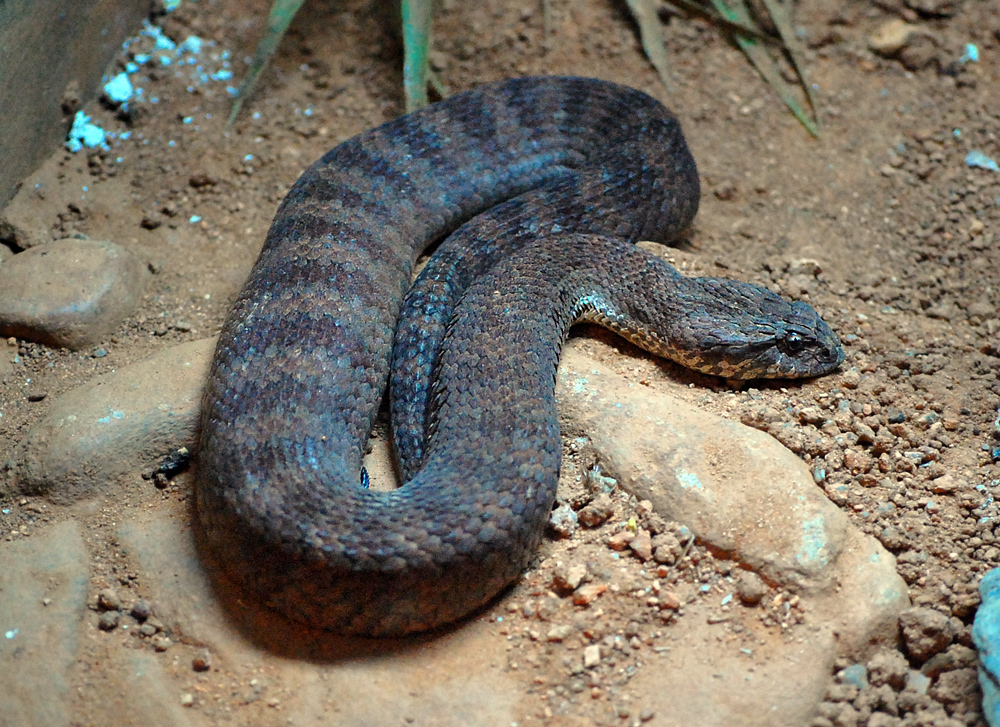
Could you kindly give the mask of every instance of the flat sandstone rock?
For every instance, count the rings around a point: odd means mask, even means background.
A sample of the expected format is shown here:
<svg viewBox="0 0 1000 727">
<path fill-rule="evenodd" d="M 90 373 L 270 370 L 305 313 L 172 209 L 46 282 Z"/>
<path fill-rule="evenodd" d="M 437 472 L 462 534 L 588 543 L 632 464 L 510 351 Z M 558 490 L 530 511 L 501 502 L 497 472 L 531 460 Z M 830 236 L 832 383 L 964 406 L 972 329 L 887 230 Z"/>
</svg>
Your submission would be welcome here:
<svg viewBox="0 0 1000 727">
<path fill-rule="evenodd" d="M 80 350 L 98 343 L 136 309 L 150 274 L 146 265 L 126 249 L 107 241 L 63 239 L 28 249 L 6 261 L 0 268 L 0 336 L 12 336 L 52 346 Z"/>
<path fill-rule="evenodd" d="M 823 698 L 835 657 L 861 658 L 896 638 L 898 614 L 908 605 L 905 586 L 894 570 L 893 558 L 876 541 L 857 530 L 812 481 L 804 463 L 768 435 L 696 409 L 664 393 L 636 387 L 568 345 L 560 367 L 557 388 L 564 434 L 588 437 L 598 453 L 603 470 L 639 498 L 651 500 L 659 515 L 683 523 L 704 542 L 758 574 L 772 587 L 799 596 L 810 625 L 792 640 L 763 626 L 752 626 L 754 649 L 740 649 L 723 637 L 711 603 L 687 604 L 685 615 L 673 627 L 669 658 L 650 659 L 631 681 L 650 711 L 683 725 L 801 725 L 809 722 Z M 276 642 L 248 623 L 235 623 L 221 608 L 217 583 L 206 574 L 188 520 L 153 513 L 130 519 L 117 536 L 137 559 L 162 619 L 207 647 L 219 663 L 250 664 L 270 669 L 282 695 L 289 713 L 304 723 L 323 717 L 319 706 L 334 698 L 346 723 L 372 723 L 382 713 L 444 726 L 507 723 L 519 713 L 525 685 L 501 669 L 504 643 L 491 620 L 475 619 L 443 635 L 418 639 L 419 647 L 397 649 L 313 643 L 311 631 L 289 641 L 291 630 L 279 629 Z M 132 407 L 141 397 L 141 381 L 172 382 L 180 399 L 197 403 L 215 342 L 207 339 L 165 350 L 147 361 L 119 372 L 118 382 L 90 383 L 55 403 L 67 411 L 105 411 L 120 406 L 121 392 L 133 389 Z M 192 447 L 198 408 L 153 406 L 129 421 L 128 436 L 91 444 L 86 457 L 93 468 L 105 459 L 126 459 L 129 449 Z M 176 688 L 168 675 L 147 670 L 141 693 L 170 694 Z M 102 481 L 94 479 L 85 488 L 50 493 L 55 500 L 97 493 Z M 150 701 L 136 698 L 125 710 L 138 720 Z M 51 414 L 45 435 L 51 446 L 62 435 Z M 390 472 L 389 448 L 381 447 L 371 454 Z M 69 440 L 56 449 L 35 449 L 40 466 L 46 451 L 72 452 Z M 281 619 L 262 611 L 254 619 Z M 136 665 L 117 664 L 123 675 Z"/>
</svg>

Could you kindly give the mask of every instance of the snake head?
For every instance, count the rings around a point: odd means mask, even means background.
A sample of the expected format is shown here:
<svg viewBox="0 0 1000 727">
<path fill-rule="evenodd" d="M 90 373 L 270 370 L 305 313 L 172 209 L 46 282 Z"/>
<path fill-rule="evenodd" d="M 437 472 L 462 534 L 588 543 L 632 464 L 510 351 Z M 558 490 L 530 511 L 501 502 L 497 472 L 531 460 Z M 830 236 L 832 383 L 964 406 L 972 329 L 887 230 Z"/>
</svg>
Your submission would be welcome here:
<svg viewBox="0 0 1000 727">
<path fill-rule="evenodd" d="M 699 352 L 696 356 L 684 356 L 679 362 L 704 373 L 735 379 L 782 378 L 803 378 L 819 376 L 833 371 L 844 361 L 845 355 L 837 336 L 811 306 L 801 301 L 789 301 L 762 287 L 736 281 L 711 278 L 687 279 L 697 285 L 701 294 L 693 297 L 700 301 L 680 325 L 684 329 L 679 335 L 686 350 Z"/>
</svg>

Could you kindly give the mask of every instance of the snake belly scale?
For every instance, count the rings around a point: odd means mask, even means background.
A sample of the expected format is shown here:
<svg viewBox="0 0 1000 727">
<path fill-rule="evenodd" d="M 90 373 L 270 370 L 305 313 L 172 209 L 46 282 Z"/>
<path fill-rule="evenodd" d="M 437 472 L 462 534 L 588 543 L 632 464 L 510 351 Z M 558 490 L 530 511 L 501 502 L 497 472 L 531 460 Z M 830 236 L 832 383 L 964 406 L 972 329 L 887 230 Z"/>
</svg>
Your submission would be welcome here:
<svg viewBox="0 0 1000 727">
<path fill-rule="evenodd" d="M 844 356 L 833 334 L 808 306 L 781 301 L 738 324 L 776 334 L 784 364 L 763 363 L 762 344 L 717 318 L 756 296 L 738 286 L 733 304 L 701 305 L 725 297 L 710 283 L 680 301 L 702 311 L 709 348 L 685 326 L 663 321 L 632 293 L 683 290 L 679 274 L 630 244 L 638 239 L 668 241 L 690 224 L 700 199 L 697 172 L 675 117 L 651 97 L 628 87 L 582 78 L 523 78 L 482 86 L 366 132 L 333 149 L 303 173 L 280 206 L 257 261 L 222 330 L 204 396 L 196 505 L 206 541 L 227 574 L 249 594 L 295 620 L 346 634 L 390 636 L 428 629 L 459 619 L 487 602 L 523 572 L 540 540 L 555 494 L 560 458 L 553 383 L 559 348 L 573 319 L 595 319 L 661 352 L 727 376 L 816 375 L 837 366 Z M 400 370 L 414 372 L 413 385 L 394 385 L 394 412 L 403 411 L 405 485 L 389 493 L 360 488 L 361 457 L 387 381 L 394 334 Z M 399 333 L 395 330 L 416 258 L 430 243 L 448 236 L 412 292 Z M 713 339 L 730 333 L 754 364 L 739 371 L 711 346 Z M 527 281 L 497 305 L 494 273 Z M 620 271 L 632 272 L 640 283 L 618 284 Z"/>
</svg>

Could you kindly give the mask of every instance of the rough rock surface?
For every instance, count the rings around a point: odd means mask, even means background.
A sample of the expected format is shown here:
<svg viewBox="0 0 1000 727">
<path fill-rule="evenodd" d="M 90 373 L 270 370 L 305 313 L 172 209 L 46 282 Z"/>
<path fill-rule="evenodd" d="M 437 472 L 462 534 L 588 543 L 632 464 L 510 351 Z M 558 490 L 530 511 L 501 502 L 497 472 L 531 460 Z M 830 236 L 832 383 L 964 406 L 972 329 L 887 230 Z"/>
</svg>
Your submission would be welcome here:
<svg viewBox="0 0 1000 727">
<path fill-rule="evenodd" d="M 111 242 L 93 240 L 63 239 L 29 249 L 11 258 L 0 267 L 0 335 L 18 337 L 52 346 L 78 350 L 93 345 L 115 329 L 137 306 L 150 275 L 148 268 L 141 260 L 124 248 Z"/>
<path fill-rule="evenodd" d="M 758 570 L 811 623 L 794 641 L 775 634 L 765 621 L 754 622 L 741 634 L 754 646 L 740 649 L 723 636 L 732 613 L 706 602 L 661 592 L 663 613 L 685 613 L 672 628 L 669 649 L 650 659 L 630 682 L 647 699 L 641 714 L 663 714 L 687 724 L 805 725 L 822 700 L 837 656 L 864 653 L 866 645 L 893 638 L 906 597 L 889 555 L 872 539 L 857 532 L 816 490 L 802 464 L 767 435 L 695 410 L 670 397 L 637 392 L 623 379 L 569 345 L 560 370 L 558 390 L 566 433 L 586 430 L 604 470 L 670 518 L 688 523 L 692 532 L 742 566 Z M 517 673 L 504 669 L 506 621 L 475 619 L 447 633 L 395 644 L 342 640 L 292 627 L 254 603 L 236 602 L 224 583 L 208 576 L 213 564 L 202 562 L 191 519 L 154 512 L 134 515 L 116 530 L 113 540 L 129 554 L 147 588 L 141 603 L 105 587 L 92 598 L 103 620 L 94 624 L 111 638 L 141 627 L 152 650 L 203 665 L 191 671 L 210 676 L 235 664 L 268 673 L 268 681 L 250 687 L 250 699 L 275 700 L 296 724 L 335 718 L 339 724 L 382 723 L 386 715 L 430 725 L 509 725 L 524 708 Z M 129 421 L 128 432 L 77 456 L 91 463 L 140 461 L 127 455 L 130 447 L 164 452 L 189 443 L 204 372 L 212 352 L 213 338 L 173 348 L 117 374 L 114 385 L 88 385 L 60 399 L 79 398 L 75 411 L 107 410 L 115 390 L 134 396 L 146 383 L 174 382 L 180 407 L 151 406 Z M 210 724 L 214 707 L 192 690 L 171 701 L 162 695 L 176 692 L 175 678 L 150 652 L 112 651 L 110 669 L 129 685 L 117 710 L 135 720 L 153 719 L 152 724 Z M 590 570 L 577 564 L 571 601 L 588 610 L 599 609 L 608 586 L 591 580 Z M 617 653 L 614 640 L 587 645 L 578 668 L 594 670 Z M 391 477 L 390 448 L 379 443 L 365 461 L 376 477 Z M 620 440 L 622 418 L 648 417 L 643 436 Z M 96 493 L 97 478 L 64 490 L 62 498 Z M 548 628 L 552 641 L 571 641 L 577 627 L 567 624 Z M 656 542 L 666 550 L 678 550 L 676 539 L 661 533 Z M 44 472 L 46 451 L 38 447 L 32 460 Z M 75 577 L 85 580 L 87 567 L 79 562 Z M 84 615 L 86 605 L 78 599 L 76 617 Z M 754 689 L 733 689 L 733 684 L 752 684 Z M 50 415 L 49 432 L 58 431 Z"/>
<path fill-rule="evenodd" d="M 640 500 L 649 500 L 661 516 L 684 523 L 701 539 L 778 584 L 804 596 L 816 597 L 816 606 L 837 629 L 840 653 L 863 653 L 874 638 L 887 642 L 895 638 L 897 616 L 908 604 L 905 584 L 895 571 L 895 560 L 875 539 L 858 532 L 816 486 L 804 463 L 767 434 L 695 409 L 665 394 L 649 395 L 614 374 L 611 370 L 577 353 L 571 343 L 564 352 L 558 374 L 558 389 L 564 433 L 579 432 L 586 435 L 600 454 L 603 466 Z M 619 436 L 628 428 L 637 433 L 630 437 Z"/>
<path fill-rule="evenodd" d="M 10 474 L 10 484 L 21 494 L 45 494 L 55 503 L 69 503 L 94 494 L 125 473 L 141 471 L 143 467 L 193 442 L 202 388 L 215 339 L 204 339 L 168 348 L 141 362 L 101 376 L 57 398 L 52 404 L 46 417 L 30 429 L 4 467 Z"/>
<path fill-rule="evenodd" d="M 4 545 L 0 573 L 0 682 L 3 686 L 3 706 L 0 710 L 0 725 L 13 727 L 21 725 L 43 725 L 54 727 L 69 725 L 72 701 L 69 671 L 77 656 L 80 636 L 79 626 L 85 612 L 88 578 L 88 557 L 80 526 L 71 520 L 49 528 L 39 536 Z"/>
</svg>

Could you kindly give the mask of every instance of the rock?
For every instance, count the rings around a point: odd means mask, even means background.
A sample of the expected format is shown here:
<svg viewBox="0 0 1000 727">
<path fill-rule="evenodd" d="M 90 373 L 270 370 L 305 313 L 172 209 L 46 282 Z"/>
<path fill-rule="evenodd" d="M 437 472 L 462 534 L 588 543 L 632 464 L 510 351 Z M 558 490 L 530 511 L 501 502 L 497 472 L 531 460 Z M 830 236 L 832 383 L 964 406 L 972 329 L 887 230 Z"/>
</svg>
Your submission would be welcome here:
<svg viewBox="0 0 1000 727">
<path fill-rule="evenodd" d="M 104 631 L 113 631 L 118 625 L 121 614 L 117 611 L 106 611 L 101 613 L 98 620 L 98 627 Z"/>
<path fill-rule="evenodd" d="M 150 618 L 153 614 L 153 610 L 149 602 L 143 599 L 135 601 L 130 610 L 130 615 L 138 621 L 143 622 Z"/>
<path fill-rule="evenodd" d="M 0 617 L 3 623 L 0 638 L 5 636 L 0 653 L 0 684 L 4 684 L 0 725 L 70 725 L 72 703 L 77 699 L 76 691 L 70 689 L 70 672 L 75 662 L 79 645 L 79 625 L 87 607 L 87 594 L 90 571 L 89 557 L 80 526 L 72 521 L 64 521 L 27 540 L 0 544 Z"/>
<path fill-rule="evenodd" d="M 867 663 L 867 670 L 869 683 L 874 686 L 889 685 L 893 690 L 900 691 L 905 685 L 910 668 L 905 658 L 897 649 L 885 649 L 875 654 Z"/>
<path fill-rule="evenodd" d="M 122 606 L 121 600 L 117 593 L 112 588 L 105 588 L 98 593 L 97 600 L 98 608 L 105 611 L 120 611 Z"/>
<path fill-rule="evenodd" d="M 949 617 L 938 611 L 928 608 L 917 607 L 908 609 L 901 614 L 899 620 L 904 642 L 910 656 L 921 662 L 942 651 L 950 644 L 955 634 Z"/>
<path fill-rule="evenodd" d="M 973 641 L 978 653 L 978 678 L 982 692 L 982 711 L 990 727 L 1000 727 L 1000 648 L 1000 568 L 994 568 L 983 577 L 979 585 L 981 604 L 975 616 L 972 632 Z"/>
<path fill-rule="evenodd" d="M 553 574 L 552 583 L 553 587 L 556 591 L 568 594 L 577 589 L 588 575 L 587 567 L 583 564 L 575 564 L 568 567 L 558 567 Z"/>
<path fill-rule="evenodd" d="M 873 34 L 868 38 L 868 46 L 874 53 L 887 57 L 892 57 L 904 48 L 919 28 L 899 18 L 895 18 L 887 21 L 879 26 Z"/>
<path fill-rule="evenodd" d="M 15 371 L 15 366 L 14 362 L 18 355 L 18 350 L 16 338 L 10 338 L 7 343 L 0 341 L 0 383 L 14 375 Z"/>
<path fill-rule="evenodd" d="M 689 617 L 680 619 L 668 659 L 650 661 L 631 679 L 630 688 L 649 697 L 649 713 L 670 714 L 678 723 L 712 725 L 807 724 L 823 697 L 837 654 L 856 653 L 886 637 L 883 626 L 888 619 L 892 637 L 905 599 L 890 557 L 870 539 L 855 532 L 812 483 L 804 464 L 766 435 L 689 409 L 660 394 L 632 396 L 628 385 L 604 367 L 573 352 L 572 344 L 559 376 L 562 408 L 572 413 L 564 431 L 587 429 L 601 460 L 638 499 L 652 501 L 655 511 L 690 528 L 704 543 L 725 552 L 785 589 L 798 593 L 813 625 L 792 642 L 755 618 L 747 620 L 749 655 L 724 640 L 706 638 L 704 630 L 717 607 L 661 590 L 657 599 L 663 614 L 682 607 Z M 519 675 L 496 667 L 507 662 L 506 640 L 496 638 L 494 622 L 480 617 L 411 649 L 376 653 L 378 658 L 359 657 L 343 668 L 344 641 L 281 624 L 281 618 L 258 604 L 235 600 L 223 583 L 208 578 L 186 519 L 155 510 L 132 516 L 114 537 L 136 562 L 166 630 L 210 650 L 216 661 L 268 673 L 295 702 L 282 702 L 283 718 L 297 724 L 326 720 L 325 704 L 338 704 L 338 723 L 433 722 L 440 713 L 489 716 L 488 721 L 464 719 L 463 724 L 507 724 L 523 711 Z M 129 648 L 113 652 L 124 689 L 120 714 L 142 714 L 149 695 L 178 694 L 170 673 Z M 615 446 L 626 423 L 645 422 L 644 435 Z M 207 366 L 212 347 L 206 344 L 189 358 L 190 367 Z M 189 430 L 180 426 L 167 450 L 191 443 Z M 175 644 L 164 632 L 147 638 L 154 650 Z M 596 586 L 583 595 L 592 602 L 607 586 L 588 583 L 573 593 Z M 196 409 L 176 417 L 193 426 Z M 731 685 L 753 681 L 754 689 L 731 690 Z M 112 720 L 113 712 L 96 710 L 94 718 Z M 174 375 L 159 375 L 160 384 Z"/>
<path fill-rule="evenodd" d="M 917 71 L 940 63 L 940 51 L 936 39 L 928 34 L 918 34 L 912 38 L 908 44 L 898 54 L 899 59 L 906 70 Z"/>
<path fill-rule="evenodd" d="M 208 650 L 202 649 L 192 660 L 192 669 L 197 672 L 201 672 L 210 671 L 212 662 L 211 654 Z"/>
<path fill-rule="evenodd" d="M 787 267 L 787 273 L 792 276 L 797 276 L 818 277 L 822 272 L 822 266 L 820 262 L 811 258 L 799 258 L 789 261 Z"/>
<path fill-rule="evenodd" d="M 896 641 L 899 614 L 908 604 L 906 586 L 896 573 L 894 559 L 876 540 L 859 532 L 814 483 L 806 465 L 766 433 L 697 411 L 662 393 L 654 395 L 620 379 L 611 370 L 582 355 L 571 342 L 565 348 L 557 380 L 561 424 L 565 435 L 589 437 L 605 471 L 617 478 L 621 487 L 640 500 L 649 500 L 664 518 L 684 523 L 701 541 L 730 555 L 771 582 L 807 598 L 818 622 L 827 622 L 837 630 L 840 655 L 864 656 L 879 644 Z M 630 437 L 620 436 L 627 429 L 635 433 Z"/>
<path fill-rule="evenodd" d="M 94 495 L 126 473 L 137 473 L 176 450 L 182 444 L 193 445 L 203 386 L 215 339 L 203 339 L 164 350 L 141 362 L 101 376 L 57 398 L 52 404 L 46 417 L 31 428 L 6 465 L 16 492 L 24 494 L 45 494 L 56 503 L 69 503 Z"/>
<path fill-rule="evenodd" d="M 748 605 L 755 605 L 759 603 L 768 592 L 768 588 L 765 582 L 761 579 L 759 575 L 751 571 L 741 571 L 736 580 L 736 591 L 738 596 L 742 602 Z"/>
<path fill-rule="evenodd" d="M 954 494 L 959 488 L 959 481 L 951 474 L 946 474 L 932 481 L 932 491 L 936 494 Z"/>
<path fill-rule="evenodd" d="M 934 655 L 922 665 L 921 672 L 930 678 L 935 679 L 945 672 L 972 667 L 976 666 L 976 652 L 972 649 L 963 645 L 955 643 L 950 646 L 944 651 Z"/>
<path fill-rule="evenodd" d="M 868 676 L 866 667 L 862 664 L 852 664 L 838 672 L 836 676 L 837 681 L 841 684 L 853 686 L 860 690 L 868 686 Z"/>
<path fill-rule="evenodd" d="M 614 513 L 614 504 L 611 498 L 608 494 L 603 493 L 595 497 L 593 501 L 580 510 L 578 514 L 579 520 L 585 527 L 596 527 L 602 524 L 610 518 Z"/>
<path fill-rule="evenodd" d="M 78 350 L 95 344 L 116 328 L 137 306 L 150 274 L 146 265 L 127 250 L 110 242 L 72 239 L 64 239 L 35 247 L 16 255 L 0 268 L 0 335 L 18 337 L 52 346 Z"/>
<path fill-rule="evenodd" d="M 681 607 L 682 603 L 678 595 L 671 591 L 661 591 L 659 598 L 659 605 L 661 609 L 676 611 Z"/>
<path fill-rule="evenodd" d="M 927 692 L 934 698 L 944 704 L 966 703 L 969 712 L 973 707 L 979 692 L 976 676 L 976 670 L 972 668 L 960 668 L 942 673 L 934 682 Z"/>
<path fill-rule="evenodd" d="M 608 546 L 613 550 L 620 551 L 624 551 L 635 537 L 635 532 L 628 530 L 622 530 L 611 536 L 608 540 Z"/>
<path fill-rule="evenodd" d="M 659 564 L 670 565 L 674 564 L 683 552 L 683 547 L 673 533 L 664 532 L 657 535 L 653 538 L 651 544 L 653 548 L 653 558 L 655 562 Z"/>
<path fill-rule="evenodd" d="M 264 673 L 281 696 L 281 724 L 331 724 L 330 705 L 337 704 L 336 725 L 399 724 L 484 727 L 516 721 L 526 685 L 504 669 L 507 640 L 497 634 L 496 625 L 486 618 L 474 619 L 452 631 L 440 633 L 411 649 L 403 644 L 340 639 L 293 625 L 255 603 L 228 601 L 232 595 L 206 573 L 189 521 L 161 510 L 137 513 L 117 529 L 115 536 L 135 559 L 159 616 L 170 626 L 183 633 L 185 640 L 211 652 L 211 674 L 237 663 L 244 672 Z M 149 724 L 140 715 L 166 715 L 154 725 L 190 725 L 192 717 L 173 713 L 164 700 L 171 695 L 176 704 L 179 682 L 170 666 L 174 649 L 186 659 L 197 656 L 176 643 L 166 655 L 128 649 L 110 650 L 122 679 L 121 703 L 109 704 L 100 714 L 108 725 L 129 722 L 113 717 L 120 712 L 132 716 L 136 724 Z"/>
<path fill-rule="evenodd" d="M 647 530 L 639 528 L 636 533 L 634 538 L 629 542 L 629 546 L 638 558 L 643 561 L 647 561 L 651 559 L 653 554 L 652 548 L 651 537 Z"/>
<path fill-rule="evenodd" d="M 935 17 L 949 17 L 955 14 L 958 3 L 954 0 L 905 0 L 906 6 L 923 15 Z"/>
<path fill-rule="evenodd" d="M 552 511 L 549 521 L 550 530 L 554 532 L 558 537 L 563 538 L 571 537 L 576 530 L 578 525 L 578 515 L 568 504 L 562 503 Z"/>
<path fill-rule="evenodd" d="M 561 642 L 574 632 L 574 630 L 572 626 L 568 624 L 561 624 L 553 627 L 546 633 L 546 640 L 550 642 Z"/>
<path fill-rule="evenodd" d="M 600 661 L 600 647 L 596 644 L 592 644 L 585 647 L 583 657 L 583 664 L 585 668 L 590 668 L 596 666 Z"/>
<path fill-rule="evenodd" d="M 604 584 L 589 583 L 581 587 L 574 592 L 572 598 L 574 605 L 581 606 L 588 606 L 604 593 L 608 590 L 608 585 Z"/>
</svg>

